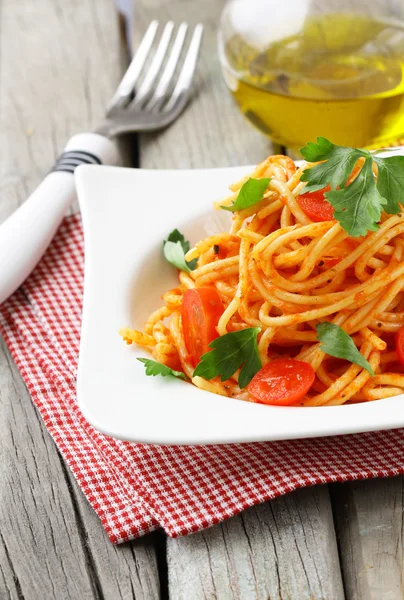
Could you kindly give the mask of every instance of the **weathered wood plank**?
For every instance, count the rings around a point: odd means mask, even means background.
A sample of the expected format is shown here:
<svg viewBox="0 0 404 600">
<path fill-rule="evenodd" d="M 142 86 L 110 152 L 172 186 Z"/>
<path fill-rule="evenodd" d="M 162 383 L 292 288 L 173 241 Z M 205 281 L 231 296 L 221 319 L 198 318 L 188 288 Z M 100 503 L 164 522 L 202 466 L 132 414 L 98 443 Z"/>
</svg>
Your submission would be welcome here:
<svg viewBox="0 0 404 600">
<path fill-rule="evenodd" d="M 13 208 L 26 199 L 27 195 L 41 180 L 72 134 L 93 129 L 104 112 L 105 104 L 119 78 L 119 48 L 114 8 L 109 1 L 94 2 L 77 0 L 42 0 L 38 2 L 3 0 L 1 18 L 2 33 L 1 38 L 0 150 L 1 154 L 0 173 L 2 199 L 0 218 L 4 218 Z"/>
<path fill-rule="evenodd" d="M 404 486 L 403 476 L 390 479 L 365 481 L 346 484 L 337 484 L 331 487 L 340 552 L 340 557 L 347 600 L 401 600 L 404 596 L 403 536 Z"/>
<path fill-rule="evenodd" d="M 183 539 L 167 540 L 169 587 L 170 598 L 198 600 L 204 598 L 236 599 L 275 598 L 302 600 L 306 598 L 342 599 L 343 593 L 332 516 L 327 488 L 305 490 L 249 511 L 213 529 Z M 271 144 L 250 126 L 239 113 L 225 87 L 217 57 L 216 44 L 217 25 L 223 2 L 208 0 L 199 3 L 197 12 L 194 3 L 177 0 L 135 0 L 136 40 L 140 37 L 151 19 L 197 22 L 202 21 L 206 27 L 194 98 L 183 116 L 168 129 L 155 135 L 140 138 L 140 163 L 143 168 L 184 168 L 225 166 L 258 162 L 271 152 Z"/>
<path fill-rule="evenodd" d="M 47 432 L 3 343 L 0 353 L 0 598 L 43 600 L 110 598 L 155 599 L 160 595 L 154 536 L 117 548 L 111 545 L 97 517 L 88 504 L 58 453 L 56 447 Z M 119 78 L 122 67 L 115 10 L 111 0 L 37 0 L 34 4 L 29 0 L 2 0 L 0 17 L 0 221 L 25 199 L 47 172 L 69 137 L 75 133 L 92 129 L 102 117 L 105 105 Z"/>
<path fill-rule="evenodd" d="M 341 600 L 344 596 L 338 566 L 338 557 L 327 487 L 318 487 L 314 490 L 304 490 L 250 509 L 218 527 L 183 538 L 168 541 L 168 563 L 170 582 L 170 597 L 175 600 L 215 598 L 244 600 L 250 598 L 256 600 L 285 598 Z"/>
</svg>

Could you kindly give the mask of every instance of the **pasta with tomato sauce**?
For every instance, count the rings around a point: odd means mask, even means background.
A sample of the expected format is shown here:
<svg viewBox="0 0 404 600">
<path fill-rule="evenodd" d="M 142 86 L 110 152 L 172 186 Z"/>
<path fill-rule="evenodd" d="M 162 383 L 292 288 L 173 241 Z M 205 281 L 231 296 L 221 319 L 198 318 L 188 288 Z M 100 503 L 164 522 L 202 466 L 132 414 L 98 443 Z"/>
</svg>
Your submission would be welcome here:
<svg viewBox="0 0 404 600">
<path fill-rule="evenodd" d="M 184 254 L 186 264 L 197 259 L 196 268 L 180 270 L 178 285 L 163 295 L 163 306 L 148 317 L 143 332 L 127 328 L 120 332 L 124 340 L 147 348 L 156 361 L 185 376 L 197 387 L 217 394 L 260 403 L 284 405 L 319 406 L 371 401 L 404 393 L 404 218 L 401 212 L 385 213 L 382 195 L 380 216 L 364 235 L 350 235 L 346 223 L 348 216 L 347 208 L 335 208 L 330 202 L 350 193 L 356 203 L 366 180 L 368 186 L 365 217 L 374 207 L 379 176 L 382 188 L 382 163 L 375 163 L 363 153 L 359 155 L 353 153 L 347 181 L 339 186 L 325 181 L 306 193 L 310 180 L 305 174 L 325 161 L 305 162 L 299 169 L 288 156 L 274 155 L 266 159 L 247 177 L 230 187 L 231 195 L 215 205 L 218 210 L 224 207 L 233 211 L 231 230 L 201 240 Z M 238 351 L 244 364 L 249 362 L 247 343 L 255 344 L 257 359 L 251 362 L 247 385 L 240 385 L 241 364 L 234 363 L 235 372 L 223 381 L 223 375 L 231 366 Z M 224 352 L 226 340 L 228 356 L 218 355 L 217 376 L 209 378 L 198 374 L 202 356 L 215 352 Z M 325 323 L 334 327 L 335 341 L 324 345 L 319 334 Z M 251 179 L 260 191 L 249 207 L 245 201 Z M 245 332 L 245 337 L 230 335 L 238 332 Z M 243 201 L 246 207 L 234 210 Z M 233 353 L 232 340 L 237 342 Z M 352 357 L 360 355 L 362 362 Z"/>
</svg>

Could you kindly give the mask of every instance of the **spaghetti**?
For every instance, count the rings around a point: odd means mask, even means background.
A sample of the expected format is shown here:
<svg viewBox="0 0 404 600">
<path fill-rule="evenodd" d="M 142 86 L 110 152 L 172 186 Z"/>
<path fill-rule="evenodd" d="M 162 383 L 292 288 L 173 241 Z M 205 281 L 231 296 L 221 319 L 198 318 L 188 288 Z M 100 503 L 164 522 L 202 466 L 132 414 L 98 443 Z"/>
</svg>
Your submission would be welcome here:
<svg viewBox="0 0 404 600">
<path fill-rule="evenodd" d="M 185 342 L 181 312 L 184 295 L 189 289 L 214 288 L 224 306 L 215 328 L 219 336 L 251 327 L 259 327 L 258 352 L 263 366 L 280 357 L 293 358 L 309 364 L 316 375 L 310 389 L 296 404 L 307 406 L 336 405 L 380 399 L 404 393 L 404 369 L 396 350 L 395 335 L 404 325 L 404 219 L 402 214 L 390 215 L 383 213 L 379 229 L 360 238 L 352 238 L 334 219 L 313 221 L 298 195 L 306 184 L 300 180 L 303 171 L 312 165 L 306 163 L 299 169 L 289 157 L 277 155 L 265 159 L 249 176 L 255 179 L 270 178 L 268 186 L 261 200 L 249 208 L 234 213 L 230 231 L 209 237 L 199 242 L 185 256 L 186 261 L 198 259 L 197 267 L 191 273 L 179 272 L 179 285 L 163 295 L 164 305 L 149 317 L 142 332 L 125 328 L 121 334 L 127 343 L 134 343 L 148 348 L 157 361 L 183 372 L 197 387 L 220 395 L 251 400 L 248 390 L 238 387 L 238 373 L 223 383 L 218 377 L 209 381 L 194 374 L 195 367 Z M 325 321 L 338 325 L 350 336 L 375 373 L 374 377 L 359 365 L 328 356 L 321 348 L 316 333 L 316 325 Z M 215 206 L 232 206 L 246 178 L 230 187 L 231 195 Z M 364 160 L 359 159 L 351 175 L 351 181 L 358 175 Z"/>
</svg>

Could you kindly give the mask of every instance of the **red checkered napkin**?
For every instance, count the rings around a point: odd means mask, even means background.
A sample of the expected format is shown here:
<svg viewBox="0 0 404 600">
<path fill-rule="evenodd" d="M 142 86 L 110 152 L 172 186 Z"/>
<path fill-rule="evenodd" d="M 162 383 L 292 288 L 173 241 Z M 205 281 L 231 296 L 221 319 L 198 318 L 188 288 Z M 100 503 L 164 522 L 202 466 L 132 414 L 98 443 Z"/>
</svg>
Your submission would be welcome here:
<svg viewBox="0 0 404 600">
<path fill-rule="evenodd" d="M 180 536 L 208 527 L 236 514 L 245 508 L 302 487 L 319 483 L 396 475 L 404 472 L 404 429 L 328 438 L 280 442 L 198 447 L 161 447 L 119 441 L 100 434 L 86 422 L 76 404 L 75 381 L 78 355 L 83 277 L 83 235 L 79 216 L 73 216 L 66 219 L 43 260 L 26 283 L 0 310 L 0 328 L 45 424 L 91 505 L 99 516 L 112 542 L 121 543 L 161 527 L 171 536 Z"/>
</svg>

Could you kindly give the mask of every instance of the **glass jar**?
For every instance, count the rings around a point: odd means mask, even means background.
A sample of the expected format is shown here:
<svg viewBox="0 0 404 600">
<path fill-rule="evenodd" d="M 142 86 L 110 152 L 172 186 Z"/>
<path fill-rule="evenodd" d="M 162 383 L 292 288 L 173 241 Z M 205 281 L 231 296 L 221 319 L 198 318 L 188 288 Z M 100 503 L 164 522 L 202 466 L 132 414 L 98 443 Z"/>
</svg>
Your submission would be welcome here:
<svg viewBox="0 0 404 600">
<path fill-rule="evenodd" d="M 219 35 L 219 56 L 227 85 L 244 115 L 260 130 L 278 143 L 296 149 L 320 135 L 340 145 L 364 147 L 382 146 L 397 142 L 404 134 L 404 2 L 400 0 L 337 0 L 229 0 L 222 14 Z"/>
</svg>

